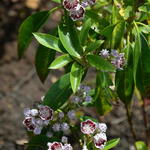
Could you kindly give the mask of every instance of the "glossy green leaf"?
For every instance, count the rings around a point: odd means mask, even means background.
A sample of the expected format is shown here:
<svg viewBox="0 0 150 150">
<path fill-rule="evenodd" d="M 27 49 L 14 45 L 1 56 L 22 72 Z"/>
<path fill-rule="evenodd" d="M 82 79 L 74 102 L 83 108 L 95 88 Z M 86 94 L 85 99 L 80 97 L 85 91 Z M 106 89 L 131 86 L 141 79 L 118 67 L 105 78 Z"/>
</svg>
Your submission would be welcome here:
<svg viewBox="0 0 150 150">
<path fill-rule="evenodd" d="M 146 68 L 148 68 L 149 71 L 149 67 L 147 67 L 146 67 L 148 62 L 149 62 L 149 57 L 146 56 L 149 56 L 149 48 L 148 50 L 145 41 L 145 39 L 143 39 L 144 37 L 140 35 L 140 33 L 136 24 L 135 25 L 136 31 L 135 35 L 135 39 L 134 54 L 134 78 L 136 86 L 142 94 L 143 92 L 144 94 L 145 89 L 144 80 L 145 80 L 144 75 L 146 71 L 147 73 L 147 69 Z M 146 47 L 144 47 L 145 45 Z"/>
<path fill-rule="evenodd" d="M 98 69 L 103 71 L 107 71 L 114 72 L 115 71 L 115 67 L 113 65 L 103 58 L 99 56 L 95 55 L 89 55 L 88 54 L 87 59 L 90 65 Z"/>
<path fill-rule="evenodd" d="M 61 41 L 62 44 L 66 50 L 69 54 L 75 57 L 80 58 L 80 56 L 83 52 L 83 50 L 80 44 L 79 38 L 76 31 L 73 21 L 69 19 L 66 19 L 67 25 L 68 26 L 64 26 L 62 23 L 58 28 L 58 31 L 59 37 Z"/>
<path fill-rule="evenodd" d="M 34 36 L 39 43 L 44 46 L 51 49 L 55 50 L 59 52 L 64 52 L 62 47 L 61 46 L 59 39 L 56 37 L 48 34 L 40 33 L 33 33 Z"/>
<path fill-rule="evenodd" d="M 89 19 L 85 21 L 80 32 L 80 36 L 78 37 L 80 37 L 80 41 L 82 45 L 84 45 L 86 40 L 88 36 L 88 33 L 92 25 L 92 23 L 91 19 Z"/>
<path fill-rule="evenodd" d="M 125 23 L 126 22 L 122 21 L 118 23 L 115 27 L 112 34 L 112 48 L 118 48 L 119 47 L 123 37 L 125 28 Z"/>
<path fill-rule="evenodd" d="M 82 77 L 83 73 L 83 67 L 79 64 L 76 62 L 72 65 L 70 76 L 71 87 L 72 87 L 74 94 L 76 92 L 81 82 Z"/>
<path fill-rule="evenodd" d="M 119 137 L 118 139 L 114 139 L 107 142 L 105 147 L 104 150 L 108 150 L 112 148 L 113 148 L 119 144 L 120 140 Z"/>
<path fill-rule="evenodd" d="M 142 141 L 139 141 L 135 142 L 135 143 L 137 150 L 148 150 L 148 148 L 144 142 Z"/>
<path fill-rule="evenodd" d="M 58 8 L 53 8 L 52 10 L 48 11 L 46 11 L 38 12 L 28 17 L 21 25 L 19 29 L 18 42 L 18 54 L 19 58 L 21 58 L 26 50 L 31 41 L 33 36 L 32 33 L 38 31 L 41 27 L 46 21 L 49 17 L 51 13 L 55 11 Z"/>
<path fill-rule="evenodd" d="M 100 47 L 104 42 L 103 40 L 98 40 L 90 44 L 86 47 L 85 53 L 87 54 L 89 52 L 94 51 Z"/>
<path fill-rule="evenodd" d="M 36 71 L 41 81 L 44 82 L 49 72 L 48 66 L 49 66 L 54 59 L 55 57 L 55 51 L 45 47 L 41 45 L 40 45 L 37 50 L 35 58 L 35 61 Z"/>
<path fill-rule="evenodd" d="M 65 55 L 60 56 L 53 61 L 49 67 L 49 69 L 57 69 L 63 67 L 72 61 L 74 60 L 67 54 Z"/>
<path fill-rule="evenodd" d="M 43 102 L 44 105 L 47 105 L 55 110 L 57 110 L 59 108 L 65 103 L 72 93 L 72 91 L 70 83 L 70 75 L 69 73 L 63 76 L 51 86 L 51 87 L 47 92 Z"/>
</svg>

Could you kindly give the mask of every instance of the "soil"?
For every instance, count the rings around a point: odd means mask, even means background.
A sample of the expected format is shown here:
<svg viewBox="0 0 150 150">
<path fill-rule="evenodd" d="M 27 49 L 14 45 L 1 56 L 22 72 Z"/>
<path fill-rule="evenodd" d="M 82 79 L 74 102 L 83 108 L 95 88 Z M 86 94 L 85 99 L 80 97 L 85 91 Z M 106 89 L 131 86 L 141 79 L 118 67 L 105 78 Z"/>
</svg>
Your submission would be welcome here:
<svg viewBox="0 0 150 150">
<path fill-rule="evenodd" d="M 17 55 L 17 36 L 18 28 L 23 19 L 33 12 L 40 10 L 52 8 L 55 4 L 51 2 L 46 2 L 46 0 L 36 1 L 38 5 L 31 4 L 32 6 L 20 0 L 1 0 L 0 3 L 0 150 L 24 150 L 24 143 L 28 141 L 28 139 L 26 135 L 26 131 L 22 124 L 23 117 L 24 117 L 22 112 L 24 108 L 32 106 L 36 101 L 37 103 L 51 85 L 51 84 L 55 82 L 62 72 L 62 70 L 56 72 L 52 71 L 48 78 L 44 84 L 41 83 L 35 72 L 34 61 L 35 49 L 37 45 L 34 41 L 28 49 L 28 50 L 22 60 L 18 60 Z M 129 127 L 127 121 L 123 104 L 119 101 L 118 106 L 114 106 L 113 111 L 107 115 L 102 119 L 107 123 L 108 127 L 108 133 L 109 139 L 121 137 L 121 143 L 114 150 L 134 150 L 132 137 L 130 134 Z M 142 140 L 144 136 L 143 125 L 143 119 L 141 115 L 141 111 L 139 108 L 139 103 L 135 100 L 134 106 L 135 110 L 133 118 L 134 124 L 138 135 L 138 139 Z M 49 20 L 44 30 L 48 30 L 54 28 L 58 21 L 59 12 Z M 92 69 L 89 74 L 88 79 L 92 79 L 94 75 L 94 71 Z M 87 111 L 90 111 L 93 115 L 93 109 Z"/>
</svg>

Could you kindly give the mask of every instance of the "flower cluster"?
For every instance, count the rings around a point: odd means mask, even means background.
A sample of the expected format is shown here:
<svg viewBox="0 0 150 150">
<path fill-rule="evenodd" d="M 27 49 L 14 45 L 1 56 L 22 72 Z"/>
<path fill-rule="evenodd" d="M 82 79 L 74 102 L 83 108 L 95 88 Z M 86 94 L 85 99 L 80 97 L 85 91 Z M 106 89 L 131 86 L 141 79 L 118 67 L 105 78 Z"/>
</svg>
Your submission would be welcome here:
<svg viewBox="0 0 150 150">
<path fill-rule="evenodd" d="M 64 145 L 60 142 L 52 142 L 54 143 L 50 143 L 46 144 L 48 145 L 48 150 L 73 150 L 72 146 L 69 144 L 64 144 Z"/>
<path fill-rule="evenodd" d="M 95 147 L 101 150 L 105 147 L 107 140 L 106 133 L 105 133 L 107 129 L 107 127 L 105 123 L 97 123 L 89 119 L 88 119 L 85 121 L 81 122 L 81 129 L 82 133 L 86 134 L 87 135 L 91 135 L 92 133 L 93 137 L 93 140 Z M 87 149 L 85 144 L 83 149 Z"/>
<path fill-rule="evenodd" d="M 28 130 L 29 131 L 33 131 L 35 135 L 36 133 L 37 135 L 41 133 L 43 127 L 48 125 L 50 120 L 54 119 L 53 118 L 53 111 L 50 107 L 41 105 L 39 105 L 37 109 L 33 109 L 27 108 L 24 110 L 25 119 L 24 119 L 23 123 Z"/>
<path fill-rule="evenodd" d="M 86 7 L 90 5 L 93 5 L 95 2 L 95 0 L 83 0 L 81 4 L 79 0 L 63 0 L 63 5 L 65 9 L 69 12 L 69 14 L 73 21 L 75 21 L 80 20 L 84 18 L 85 10 Z"/>
<path fill-rule="evenodd" d="M 48 148 L 48 150 L 73 150 L 72 146 L 68 143 L 68 139 L 65 135 L 64 137 L 63 135 L 62 140 L 61 142 L 51 142 L 53 143 L 48 142 L 47 144 Z"/>
<path fill-rule="evenodd" d="M 91 102 L 92 101 L 92 97 L 90 95 L 91 87 L 84 85 L 80 85 L 80 86 L 76 94 L 75 95 L 74 97 L 73 95 L 72 102 L 77 104 L 78 103 L 87 102 Z"/>
<path fill-rule="evenodd" d="M 106 49 L 103 49 L 103 51 L 102 49 L 100 53 L 101 57 L 102 57 L 106 59 L 110 59 L 111 63 L 118 69 L 123 69 L 123 67 L 125 64 L 125 60 L 124 53 L 118 53 L 118 51 L 116 50 L 112 50 L 111 53 Z"/>
</svg>

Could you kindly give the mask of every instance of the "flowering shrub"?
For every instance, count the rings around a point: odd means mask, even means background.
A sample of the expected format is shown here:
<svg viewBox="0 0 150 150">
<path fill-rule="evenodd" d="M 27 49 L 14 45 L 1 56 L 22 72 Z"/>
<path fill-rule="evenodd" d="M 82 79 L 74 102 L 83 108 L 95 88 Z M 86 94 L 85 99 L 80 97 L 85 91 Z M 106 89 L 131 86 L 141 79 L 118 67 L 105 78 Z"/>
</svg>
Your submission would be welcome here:
<svg viewBox="0 0 150 150">
<path fill-rule="evenodd" d="M 25 118 L 23 122 L 28 131 L 30 136 L 30 140 L 28 144 L 28 150 L 33 150 L 37 149 L 44 150 L 72 150 L 76 142 L 81 150 L 91 150 L 102 149 L 107 150 L 113 148 L 119 143 L 119 139 L 108 139 L 106 135 L 107 125 L 95 119 L 85 113 L 83 108 L 87 108 L 91 107 L 96 109 L 97 113 L 102 116 L 111 111 L 116 99 L 120 99 L 124 104 L 126 109 L 128 122 L 130 127 L 136 149 L 140 150 L 144 150 L 150 145 L 147 115 L 145 109 L 145 100 L 150 87 L 150 69 L 149 65 L 150 61 L 150 51 L 149 46 L 150 36 L 149 16 L 150 0 L 139 1 L 131 0 L 75 0 L 52 0 L 58 3 L 59 6 L 50 10 L 38 12 L 28 17 L 22 24 L 19 30 L 18 47 L 18 54 L 20 59 L 26 50 L 33 36 L 38 41 L 40 45 L 37 50 L 36 54 L 35 63 L 37 73 L 41 81 L 44 82 L 49 74 L 49 70 L 64 68 L 65 72 L 50 88 L 35 108 L 26 108 L 24 111 Z M 132 99 L 133 95 L 138 95 L 143 102 L 142 106 L 145 129 L 145 142 L 137 141 L 136 133 L 133 126 L 131 109 Z M 49 34 L 37 32 L 48 19 L 51 14 L 60 9 L 62 10 L 61 20 L 56 31 Z M 95 85 L 90 86 L 82 85 L 90 67 L 95 68 L 96 80 Z"/>
</svg>

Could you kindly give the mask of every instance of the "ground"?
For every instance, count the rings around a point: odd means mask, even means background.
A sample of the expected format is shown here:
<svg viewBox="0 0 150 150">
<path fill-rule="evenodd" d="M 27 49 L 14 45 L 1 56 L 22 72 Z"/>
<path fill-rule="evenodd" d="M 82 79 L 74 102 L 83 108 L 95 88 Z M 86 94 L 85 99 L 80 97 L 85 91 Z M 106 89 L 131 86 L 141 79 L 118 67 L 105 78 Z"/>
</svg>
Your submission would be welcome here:
<svg viewBox="0 0 150 150">
<path fill-rule="evenodd" d="M 24 117 L 22 112 L 25 107 L 29 107 L 40 100 L 40 99 L 51 85 L 52 83 L 56 81 L 58 76 L 60 75 L 61 71 L 51 73 L 45 83 L 46 84 L 42 84 L 36 74 L 34 64 L 34 57 L 36 45 L 34 41 L 30 46 L 27 52 L 22 60 L 18 60 L 17 55 L 17 34 L 19 25 L 24 18 L 36 10 L 50 8 L 54 6 L 53 2 L 44 4 L 42 2 L 41 8 L 39 8 L 33 4 L 19 2 L 19 0 L 2 0 L 0 3 L 0 53 L 0 150 L 20 150 L 24 149 L 23 143 L 27 141 L 26 131 L 22 124 L 23 117 Z M 108 124 L 108 133 L 109 139 L 121 137 L 121 143 L 114 150 L 134 150 L 132 143 L 132 138 L 130 134 L 124 107 L 120 101 L 116 107 L 115 105 L 113 111 L 104 118 L 101 118 Z M 139 104 L 135 99 L 134 106 L 135 110 L 133 118 L 134 122 L 135 128 L 137 132 L 139 140 L 142 140 L 144 136 L 143 125 L 143 120 L 139 106 Z M 53 16 L 46 26 L 45 29 L 53 28 L 58 20 L 56 16 Z M 92 79 L 94 75 L 94 71 L 92 69 L 89 74 L 88 79 Z M 93 109 L 89 111 L 93 114 L 93 110 Z M 19 16 L 17 14 L 23 14 Z M 6 12 L 8 9 L 8 13 Z"/>
</svg>

